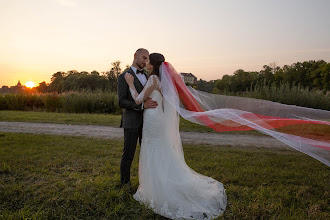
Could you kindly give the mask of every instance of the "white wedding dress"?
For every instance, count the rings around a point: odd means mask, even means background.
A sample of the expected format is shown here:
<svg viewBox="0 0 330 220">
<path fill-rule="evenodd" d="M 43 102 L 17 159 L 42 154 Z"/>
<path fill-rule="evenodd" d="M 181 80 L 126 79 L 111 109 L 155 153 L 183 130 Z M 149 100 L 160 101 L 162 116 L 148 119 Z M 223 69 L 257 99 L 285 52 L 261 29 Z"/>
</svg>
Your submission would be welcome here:
<svg viewBox="0 0 330 220">
<path fill-rule="evenodd" d="M 133 197 L 138 201 L 146 205 L 156 213 L 171 219 L 212 219 L 222 214 L 226 208 L 227 198 L 223 184 L 209 177 L 201 175 L 189 168 L 184 159 L 179 131 L 179 116 L 173 107 L 162 97 L 159 78 L 153 74 L 149 79 L 144 89 L 141 94 L 137 94 L 135 88 L 130 89 L 133 97 L 137 103 L 141 103 L 146 97 L 150 97 L 159 104 L 156 109 L 145 109 L 144 114 L 143 135 L 139 163 L 139 186 L 137 191 Z"/>
</svg>

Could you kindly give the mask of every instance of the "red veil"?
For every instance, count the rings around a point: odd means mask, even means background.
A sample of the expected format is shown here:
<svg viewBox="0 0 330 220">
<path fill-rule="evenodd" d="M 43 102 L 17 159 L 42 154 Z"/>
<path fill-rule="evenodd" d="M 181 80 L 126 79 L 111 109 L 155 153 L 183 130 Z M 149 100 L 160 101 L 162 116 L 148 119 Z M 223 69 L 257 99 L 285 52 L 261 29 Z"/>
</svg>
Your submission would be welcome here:
<svg viewBox="0 0 330 220">
<path fill-rule="evenodd" d="M 330 166 L 330 158 L 329 154 L 330 146 L 330 112 L 328 111 L 281 104 L 269 101 L 248 98 L 218 95 L 211 94 L 195 90 L 186 86 L 181 77 L 172 66 L 168 62 L 164 62 L 160 67 L 162 91 L 165 100 L 170 103 L 183 118 L 192 122 L 209 127 L 219 132 L 230 131 L 240 131 L 255 130 L 271 136 L 302 152 L 307 154 L 327 165 Z"/>
</svg>

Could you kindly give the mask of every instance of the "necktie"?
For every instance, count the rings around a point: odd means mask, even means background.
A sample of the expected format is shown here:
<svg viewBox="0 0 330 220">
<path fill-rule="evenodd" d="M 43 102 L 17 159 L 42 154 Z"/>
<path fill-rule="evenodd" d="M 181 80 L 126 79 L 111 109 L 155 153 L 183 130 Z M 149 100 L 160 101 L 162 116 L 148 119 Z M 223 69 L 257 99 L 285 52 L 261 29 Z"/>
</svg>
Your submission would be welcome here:
<svg viewBox="0 0 330 220">
<path fill-rule="evenodd" d="M 138 70 L 138 68 L 136 73 L 138 74 L 140 74 L 138 73 L 143 74 L 143 70 Z"/>
</svg>

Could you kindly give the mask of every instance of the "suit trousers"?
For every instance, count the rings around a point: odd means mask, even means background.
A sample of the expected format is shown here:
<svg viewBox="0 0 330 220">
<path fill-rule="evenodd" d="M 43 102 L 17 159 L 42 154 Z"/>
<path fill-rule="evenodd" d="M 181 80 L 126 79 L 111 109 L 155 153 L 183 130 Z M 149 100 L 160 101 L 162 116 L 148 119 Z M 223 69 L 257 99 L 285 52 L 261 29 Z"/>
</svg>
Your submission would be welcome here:
<svg viewBox="0 0 330 220">
<path fill-rule="evenodd" d="M 124 147 L 121 162 L 120 168 L 121 174 L 121 182 L 122 184 L 126 184 L 130 182 L 130 170 L 132 162 L 133 161 L 137 143 L 137 142 L 139 138 L 139 143 L 141 147 L 142 133 L 142 127 L 139 128 L 124 128 Z"/>
</svg>

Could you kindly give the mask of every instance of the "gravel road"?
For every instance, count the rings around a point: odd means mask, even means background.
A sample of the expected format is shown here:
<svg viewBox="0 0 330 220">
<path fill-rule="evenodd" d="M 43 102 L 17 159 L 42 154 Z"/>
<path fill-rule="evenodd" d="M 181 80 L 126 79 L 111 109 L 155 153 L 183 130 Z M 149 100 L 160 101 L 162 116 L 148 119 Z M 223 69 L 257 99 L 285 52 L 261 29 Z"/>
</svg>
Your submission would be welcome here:
<svg viewBox="0 0 330 220">
<path fill-rule="evenodd" d="M 61 124 L 41 123 L 19 122 L 0 122 L 0 132 L 9 132 L 28 133 L 41 134 L 60 135 L 77 136 L 94 137 L 108 139 L 123 139 L 123 129 L 115 127 L 108 126 L 86 125 L 73 125 Z M 190 144 L 222 145 L 236 146 L 240 147 L 244 146 L 249 147 L 277 147 L 290 149 L 290 147 L 271 137 L 267 136 L 252 135 L 232 134 L 201 132 L 180 132 L 183 143 Z"/>
</svg>

